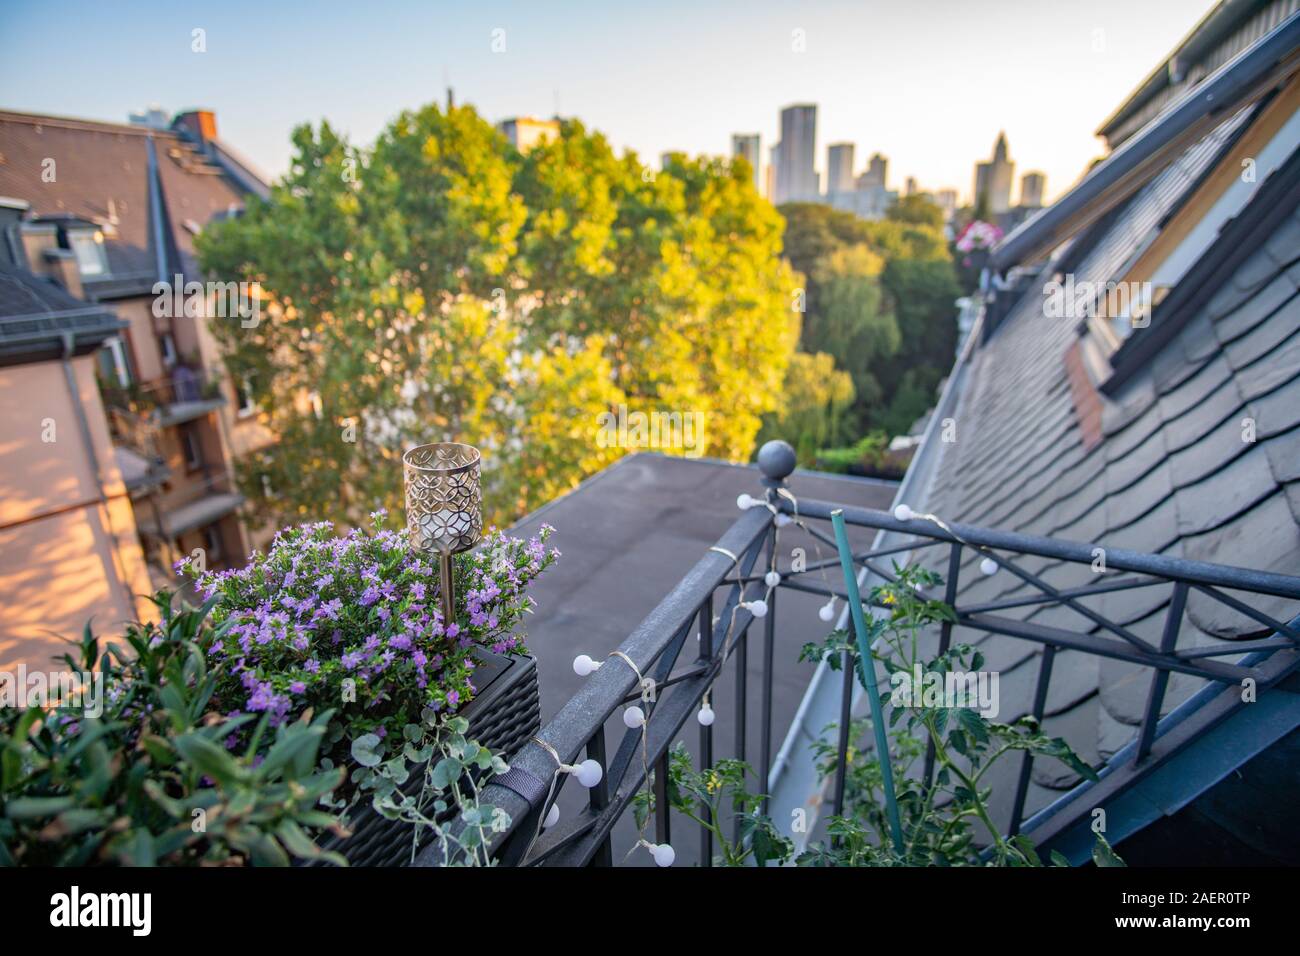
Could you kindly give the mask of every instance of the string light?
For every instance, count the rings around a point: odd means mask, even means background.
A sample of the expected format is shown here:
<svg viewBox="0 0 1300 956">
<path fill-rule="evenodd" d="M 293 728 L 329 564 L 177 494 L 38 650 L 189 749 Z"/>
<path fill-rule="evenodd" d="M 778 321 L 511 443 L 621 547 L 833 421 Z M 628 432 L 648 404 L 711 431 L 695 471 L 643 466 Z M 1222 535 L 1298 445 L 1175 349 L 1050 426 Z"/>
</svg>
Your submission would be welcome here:
<svg viewBox="0 0 1300 956">
<path fill-rule="evenodd" d="M 580 677 L 586 677 L 602 666 L 601 662 L 596 661 L 586 654 L 580 654 L 573 660 L 573 669 L 576 675 Z"/>
<path fill-rule="evenodd" d="M 826 604 L 820 607 L 818 614 L 819 618 L 824 622 L 830 622 L 834 618 L 835 612 L 835 599 L 833 595 Z"/>
<path fill-rule="evenodd" d="M 716 718 L 716 714 L 709 703 L 706 698 L 697 714 L 697 720 L 700 725 L 706 727 L 712 726 Z"/>
<path fill-rule="evenodd" d="M 996 561 L 989 557 L 985 557 L 980 563 L 980 571 L 986 576 L 992 576 L 998 571 L 999 567 Z"/>
<path fill-rule="evenodd" d="M 644 725 L 646 721 L 646 716 L 643 710 L 638 706 L 633 705 L 625 709 L 623 713 L 623 723 L 630 729 L 635 729 Z"/>
<path fill-rule="evenodd" d="M 915 515 L 911 508 L 905 504 L 899 504 L 894 508 L 893 513 L 896 520 L 905 522 L 913 519 Z"/>
<path fill-rule="evenodd" d="M 668 843 L 655 844 L 643 839 L 639 840 L 637 846 L 644 846 L 649 850 L 656 864 L 661 867 L 667 867 L 672 866 L 675 860 L 675 850 Z"/>
<path fill-rule="evenodd" d="M 559 821 L 560 813 L 558 803 L 552 803 L 542 823 L 542 829 L 548 829 L 554 826 Z"/>
<path fill-rule="evenodd" d="M 770 588 L 778 587 L 782 579 L 780 573 L 775 570 L 769 570 L 764 577 L 765 584 Z"/>
</svg>

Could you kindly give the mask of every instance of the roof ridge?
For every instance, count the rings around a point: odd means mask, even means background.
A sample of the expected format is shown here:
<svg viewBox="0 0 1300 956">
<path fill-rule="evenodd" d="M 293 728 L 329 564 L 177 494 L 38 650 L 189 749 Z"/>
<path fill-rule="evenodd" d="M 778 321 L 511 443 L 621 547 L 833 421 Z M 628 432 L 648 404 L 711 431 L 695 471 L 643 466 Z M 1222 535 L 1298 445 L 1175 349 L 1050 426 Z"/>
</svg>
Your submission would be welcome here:
<svg viewBox="0 0 1300 956">
<path fill-rule="evenodd" d="M 0 120 L 28 123 L 32 125 L 50 125 L 74 129 L 79 128 L 106 132 L 127 133 L 140 136 L 159 135 L 181 140 L 182 136 L 174 130 L 146 127 L 128 123 L 44 114 L 7 109 L 0 109 Z"/>
</svg>

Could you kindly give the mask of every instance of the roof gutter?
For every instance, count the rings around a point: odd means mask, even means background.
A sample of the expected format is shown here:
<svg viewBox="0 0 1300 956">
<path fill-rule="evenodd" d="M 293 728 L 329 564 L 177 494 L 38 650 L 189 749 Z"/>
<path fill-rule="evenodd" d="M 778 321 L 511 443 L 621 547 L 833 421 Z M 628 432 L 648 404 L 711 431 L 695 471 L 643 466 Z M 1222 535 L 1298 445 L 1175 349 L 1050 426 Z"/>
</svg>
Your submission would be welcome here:
<svg viewBox="0 0 1300 956">
<path fill-rule="evenodd" d="M 989 265 L 999 273 L 1019 263 L 1042 256 L 1119 205 L 1149 181 L 1175 157 L 1206 135 L 1227 113 L 1257 99 L 1300 67 L 1300 13 L 1295 13 L 1247 51 L 1242 52 L 1137 133 L 1088 174 L 1084 180 L 1052 206 L 1020 226 L 995 247 Z"/>
</svg>

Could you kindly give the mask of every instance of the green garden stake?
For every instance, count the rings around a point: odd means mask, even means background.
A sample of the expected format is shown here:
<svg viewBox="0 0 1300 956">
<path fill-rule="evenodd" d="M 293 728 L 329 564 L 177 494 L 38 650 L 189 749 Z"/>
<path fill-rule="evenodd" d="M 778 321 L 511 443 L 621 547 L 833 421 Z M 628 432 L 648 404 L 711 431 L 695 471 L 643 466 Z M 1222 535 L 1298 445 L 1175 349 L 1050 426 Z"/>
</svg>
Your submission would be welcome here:
<svg viewBox="0 0 1300 956">
<path fill-rule="evenodd" d="M 904 851 L 902 831 L 894 786 L 885 725 L 876 676 L 864 615 L 863 605 L 842 510 L 836 509 L 831 515 L 839 556 L 845 579 L 849 607 L 857 642 L 862 677 L 865 681 L 874 733 L 876 750 L 881 766 L 886 807 L 892 839 L 896 852 L 901 856 Z"/>
</svg>

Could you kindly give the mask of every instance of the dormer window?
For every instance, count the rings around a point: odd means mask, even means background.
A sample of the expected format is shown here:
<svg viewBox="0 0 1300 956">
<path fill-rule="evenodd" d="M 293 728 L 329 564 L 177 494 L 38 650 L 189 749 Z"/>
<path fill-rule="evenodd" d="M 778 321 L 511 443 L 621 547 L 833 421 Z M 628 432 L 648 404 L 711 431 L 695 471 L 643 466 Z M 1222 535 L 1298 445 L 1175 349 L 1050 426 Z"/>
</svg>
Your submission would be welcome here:
<svg viewBox="0 0 1300 956">
<path fill-rule="evenodd" d="M 68 244 L 76 259 L 82 277 L 92 277 L 104 275 L 109 271 L 104 246 L 104 237 L 102 231 L 95 229 L 68 230 Z"/>
</svg>

